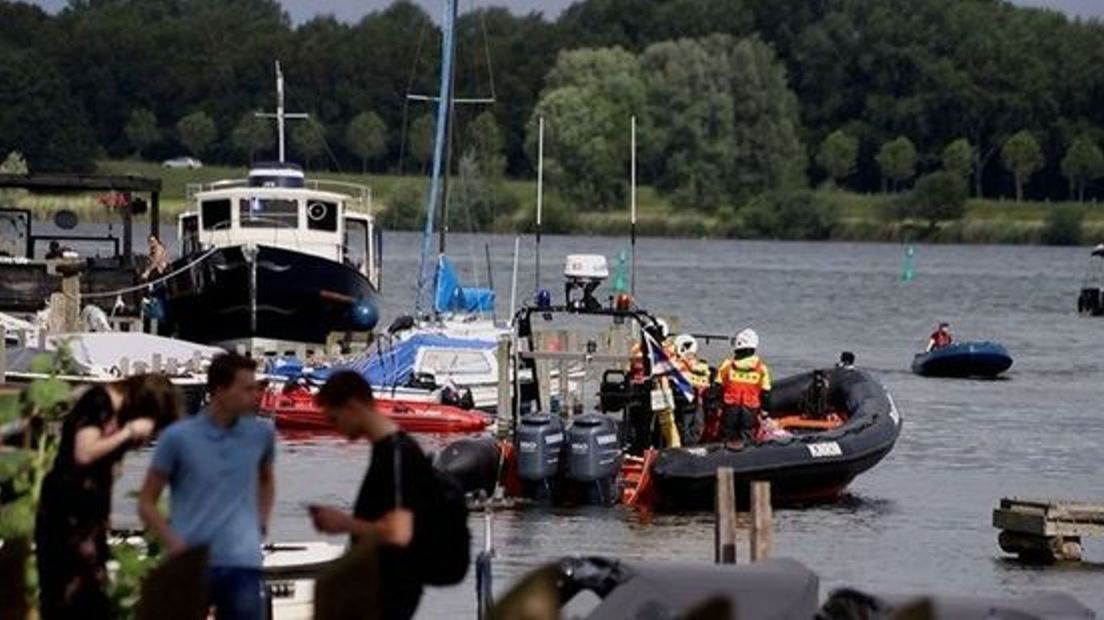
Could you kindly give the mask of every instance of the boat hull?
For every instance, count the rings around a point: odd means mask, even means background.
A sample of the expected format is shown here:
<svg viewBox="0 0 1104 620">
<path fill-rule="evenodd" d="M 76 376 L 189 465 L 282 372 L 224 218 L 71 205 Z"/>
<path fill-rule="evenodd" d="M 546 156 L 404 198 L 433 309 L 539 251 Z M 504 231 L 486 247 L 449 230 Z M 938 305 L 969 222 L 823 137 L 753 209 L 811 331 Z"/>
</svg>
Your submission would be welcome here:
<svg viewBox="0 0 1104 620">
<path fill-rule="evenodd" d="M 374 400 L 376 411 L 392 419 L 406 432 L 443 434 L 458 433 L 476 433 L 485 430 L 491 422 L 489 417 L 481 413 L 438 403 L 417 402 L 380 398 Z M 278 430 L 292 434 L 333 434 L 337 432 L 332 421 L 327 418 L 314 402 L 312 392 L 306 387 L 294 386 L 289 389 L 277 389 L 264 392 L 259 409 L 262 414 L 272 418 Z"/>
<path fill-rule="evenodd" d="M 206 344 L 247 339 L 257 339 L 320 344 L 332 333 L 369 331 L 377 318 L 376 292 L 367 277 L 349 266 L 320 257 L 282 248 L 261 245 L 251 249 L 245 246 L 219 248 L 202 257 L 185 257 L 174 263 L 170 270 L 186 269 L 156 291 L 165 315 L 159 319 L 159 333 Z"/>
<path fill-rule="evenodd" d="M 990 342 L 963 342 L 922 354 L 918 354 L 913 360 L 912 371 L 921 376 L 967 378 L 993 378 L 1008 370 L 1013 365 L 1013 360 L 1004 346 Z"/>
<path fill-rule="evenodd" d="M 708 445 L 660 451 L 649 473 L 656 505 L 668 509 L 705 509 L 711 507 L 715 496 L 716 472 L 719 467 L 732 468 L 737 483 L 737 500 L 746 503 L 749 481 L 771 481 L 772 500 L 779 504 L 832 501 L 840 496 L 855 477 L 875 466 L 891 451 L 900 432 L 901 418 L 888 392 L 866 372 L 853 369 L 836 369 L 829 373 L 829 399 L 834 409 L 849 412 L 848 420 L 838 428 L 757 443 Z M 765 406 L 772 411 L 797 411 L 812 379 L 811 373 L 779 380 Z"/>
</svg>

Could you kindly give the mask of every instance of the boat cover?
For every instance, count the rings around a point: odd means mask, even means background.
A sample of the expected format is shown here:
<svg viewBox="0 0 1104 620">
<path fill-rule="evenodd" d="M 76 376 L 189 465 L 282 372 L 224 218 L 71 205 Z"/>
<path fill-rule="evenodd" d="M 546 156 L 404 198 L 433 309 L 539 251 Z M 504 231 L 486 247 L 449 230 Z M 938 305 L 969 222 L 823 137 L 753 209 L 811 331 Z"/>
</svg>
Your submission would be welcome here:
<svg viewBox="0 0 1104 620">
<path fill-rule="evenodd" d="M 773 559 L 748 565 L 730 565 L 662 563 L 622 563 L 622 570 L 630 577 L 612 590 L 587 618 L 591 620 L 617 620 L 629 618 L 677 618 L 706 603 L 719 599 L 730 602 L 731 618 L 743 620 L 768 619 L 780 620 L 793 619 L 807 620 L 815 616 L 819 603 L 819 580 L 816 574 L 797 561 L 786 559 Z"/>
<path fill-rule="evenodd" d="M 1059 592 L 1042 592 L 1027 596 L 1005 597 L 984 597 L 905 595 L 873 595 L 850 589 L 834 591 L 825 604 L 819 617 L 828 618 L 862 618 L 870 620 L 879 620 L 899 617 L 894 613 L 918 606 L 930 606 L 931 613 L 922 617 L 938 620 L 988 620 L 996 618 L 1015 618 L 1019 620 L 1069 620 L 1095 618 L 1095 614 L 1070 595 Z"/>
<path fill-rule="evenodd" d="M 427 333 L 414 335 L 387 348 L 380 348 L 369 355 L 360 357 L 332 370 L 353 370 L 361 374 L 372 386 L 407 386 L 413 375 L 418 351 L 424 348 L 447 349 L 493 349 L 496 345 L 494 341 L 485 340 L 453 338 L 438 334 Z"/>
<path fill-rule="evenodd" d="M 179 364 L 187 364 L 197 352 L 203 360 L 208 360 L 225 351 L 219 348 L 171 338 L 136 332 L 84 332 L 53 335 L 48 338 L 47 348 L 55 349 L 62 344 L 68 344 L 74 361 L 94 374 L 110 374 L 111 369 L 118 366 L 122 358 L 127 358 L 131 364 L 142 362 L 152 367 L 154 354 L 159 354 L 163 365 L 176 358 Z"/>
<path fill-rule="evenodd" d="M 466 287 L 462 285 L 453 265 L 445 256 L 441 256 L 438 262 L 435 299 L 435 308 L 438 313 L 470 313 L 493 312 L 495 303 L 495 292 L 488 288 Z"/>
</svg>

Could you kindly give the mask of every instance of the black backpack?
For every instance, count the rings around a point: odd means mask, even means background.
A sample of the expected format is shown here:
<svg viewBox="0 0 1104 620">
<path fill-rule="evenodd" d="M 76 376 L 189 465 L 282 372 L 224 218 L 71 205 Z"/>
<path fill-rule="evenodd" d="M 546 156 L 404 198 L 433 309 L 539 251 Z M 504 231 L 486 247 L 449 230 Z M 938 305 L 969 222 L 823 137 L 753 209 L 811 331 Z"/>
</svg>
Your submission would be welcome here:
<svg viewBox="0 0 1104 620">
<path fill-rule="evenodd" d="M 446 586 L 458 584 L 464 579 L 471 563 L 471 535 L 468 525 L 468 511 L 465 493 L 457 481 L 449 474 L 427 463 L 430 468 L 433 488 L 428 490 L 424 512 L 415 516 L 415 530 L 411 548 L 417 558 L 422 583 L 434 586 Z M 398 453 L 396 449 L 395 471 L 396 475 L 396 492 L 401 494 Z M 396 505 L 402 506 L 401 495 L 396 500 Z"/>
</svg>

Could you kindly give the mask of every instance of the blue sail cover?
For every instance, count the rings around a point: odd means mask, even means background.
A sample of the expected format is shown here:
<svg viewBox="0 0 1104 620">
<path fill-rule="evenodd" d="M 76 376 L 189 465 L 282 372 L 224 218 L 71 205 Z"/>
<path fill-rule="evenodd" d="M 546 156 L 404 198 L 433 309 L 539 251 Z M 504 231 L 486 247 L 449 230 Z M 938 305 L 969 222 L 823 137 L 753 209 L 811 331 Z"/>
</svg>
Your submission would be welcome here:
<svg viewBox="0 0 1104 620">
<path fill-rule="evenodd" d="M 463 287 L 452 264 L 445 256 L 441 256 L 438 262 L 435 299 L 435 310 L 439 313 L 471 313 L 492 312 L 495 304 L 495 294 L 493 290 L 486 288 Z"/>
<path fill-rule="evenodd" d="M 439 349 L 491 349 L 496 346 L 493 341 L 452 338 L 437 334 L 419 334 L 398 343 L 388 349 L 381 349 L 369 355 L 360 357 L 341 367 L 333 370 L 352 370 L 362 375 L 372 386 L 406 386 L 412 377 L 419 350 L 424 348 Z"/>
</svg>

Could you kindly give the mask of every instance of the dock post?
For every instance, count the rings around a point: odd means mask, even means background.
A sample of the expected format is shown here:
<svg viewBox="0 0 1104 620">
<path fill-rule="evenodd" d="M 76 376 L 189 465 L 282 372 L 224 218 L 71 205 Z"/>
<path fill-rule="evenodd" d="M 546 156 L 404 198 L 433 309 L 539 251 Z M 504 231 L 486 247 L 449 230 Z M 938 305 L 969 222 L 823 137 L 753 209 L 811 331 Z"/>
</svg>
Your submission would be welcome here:
<svg viewBox="0 0 1104 620">
<path fill-rule="evenodd" d="M 513 401 L 510 380 L 511 372 L 510 339 L 506 336 L 500 336 L 497 343 L 496 354 L 496 360 L 498 368 L 497 385 L 497 433 L 500 438 L 504 438 L 509 433 L 512 420 L 512 405 Z"/>
<path fill-rule="evenodd" d="M 5 383 L 6 382 L 7 360 L 7 339 L 6 328 L 4 325 L 0 325 L 0 384 Z"/>
<path fill-rule="evenodd" d="M 61 295 L 59 299 L 62 305 L 60 321 L 61 331 L 68 333 L 79 331 L 81 305 L 80 282 L 80 274 L 65 275 L 61 281 Z"/>
<path fill-rule="evenodd" d="M 766 481 L 752 481 L 751 486 L 751 553 L 751 561 L 756 562 L 769 558 L 772 544 L 773 532 L 773 520 L 770 483 Z"/>
<path fill-rule="evenodd" d="M 736 504 L 734 478 L 734 470 L 730 467 L 720 467 L 716 473 L 715 517 L 715 563 L 722 564 L 736 564 Z"/>
</svg>

